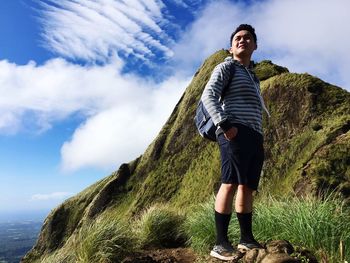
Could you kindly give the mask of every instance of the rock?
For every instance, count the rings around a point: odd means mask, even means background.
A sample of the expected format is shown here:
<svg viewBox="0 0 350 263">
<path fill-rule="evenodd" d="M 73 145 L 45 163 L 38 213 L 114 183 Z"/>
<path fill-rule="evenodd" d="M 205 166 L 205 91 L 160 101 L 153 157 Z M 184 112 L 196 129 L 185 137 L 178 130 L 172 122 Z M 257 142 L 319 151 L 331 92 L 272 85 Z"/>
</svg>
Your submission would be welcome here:
<svg viewBox="0 0 350 263">
<path fill-rule="evenodd" d="M 259 249 L 259 252 L 256 259 L 256 262 L 260 262 L 266 257 L 267 253 L 268 253 L 266 249 Z"/>
<path fill-rule="evenodd" d="M 259 262 L 267 255 L 267 251 L 264 249 L 254 249 L 247 251 L 244 257 L 243 261 L 246 263 L 252 263 Z"/>
<path fill-rule="evenodd" d="M 242 263 L 293 263 L 302 262 L 300 258 L 307 260 L 306 262 L 314 263 L 318 262 L 316 258 L 310 251 L 303 249 L 297 248 L 296 250 L 291 243 L 286 240 L 274 240 L 268 241 L 265 245 L 265 249 L 253 249 L 246 252 L 242 259 Z"/>
<path fill-rule="evenodd" d="M 299 258 L 303 258 L 307 259 L 307 262 L 310 263 L 318 263 L 318 261 L 316 257 L 312 253 L 312 252 L 306 249 L 302 248 L 296 248 L 294 254 L 295 255 Z"/>
<path fill-rule="evenodd" d="M 294 252 L 294 248 L 293 247 L 288 241 L 284 240 L 272 240 L 274 241 L 270 241 L 266 244 L 266 248 L 269 254 L 270 253 L 285 253 L 290 255 L 291 254 Z"/>
<path fill-rule="evenodd" d="M 244 262 L 248 263 L 252 263 L 255 262 L 256 259 L 258 255 L 259 251 L 258 249 L 253 249 L 251 250 L 246 252 L 245 256 L 244 257 Z"/>
<path fill-rule="evenodd" d="M 271 253 L 269 254 L 268 254 L 262 259 L 260 263 L 301 263 L 301 261 L 288 255 L 289 254 L 281 253 Z"/>
</svg>

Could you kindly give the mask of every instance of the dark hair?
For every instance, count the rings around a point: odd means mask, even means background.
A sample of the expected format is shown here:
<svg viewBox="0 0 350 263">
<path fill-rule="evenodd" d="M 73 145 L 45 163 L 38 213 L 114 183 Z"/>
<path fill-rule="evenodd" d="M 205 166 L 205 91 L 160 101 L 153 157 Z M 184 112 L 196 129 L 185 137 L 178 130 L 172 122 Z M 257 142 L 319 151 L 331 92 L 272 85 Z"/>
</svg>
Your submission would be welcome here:
<svg viewBox="0 0 350 263">
<path fill-rule="evenodd" d="M 239 25 L 231 35 L 230 40 L 230 46 L 232 45 L 232 41 L 234 37 L 234 35 L 240 31 L 245 30 L 251 33 L 256 44 L 257 42 L 257 37 L 255 33 L 255 30 L 251 25 L 247 24 L 243 24 Z"/>
</svg>

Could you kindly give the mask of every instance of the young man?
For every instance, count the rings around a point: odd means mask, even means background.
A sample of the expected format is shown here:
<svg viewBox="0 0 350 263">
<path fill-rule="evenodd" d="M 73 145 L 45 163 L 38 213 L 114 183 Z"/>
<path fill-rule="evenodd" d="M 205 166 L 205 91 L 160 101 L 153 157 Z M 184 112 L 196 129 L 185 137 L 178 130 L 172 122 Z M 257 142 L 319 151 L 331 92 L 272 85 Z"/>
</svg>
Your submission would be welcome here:
<svg viewBox="0 0 350 263">
<path fill-rule="evenodd" d="M 262 127 L 262 114 L 263 108 L 268 113 L 260 94 L 259 81 L 251 70 L 251 58 L 253 53 L 257 48 L 257 40 L 254 28 L 246 24 L 241 24 L 232 34 L 230 40 L 231 45 L 230 52 L 233 56 L 226 58 L 224 62 L 215 67 L 202 95 L 202 100 L 212 119 L 217 128 L 216 133 L 221 155 L 221 185 L 217 194 L 215 204 L 215 220 L 217 236 L 216 244 L 209 255 L 224 260 L 231 260 L 235 258 L 235 250 L 229 241 L 227 234 L 232 212 L 233 198 L 236 191 L 235 210 L 240 227 L 241 238 L 238 245 L 238 249 L 248 250 L 254 248 L 261 248 L 260 244 L 255 240 L 252 231 L 252 215 L 253 193 L 257 189 L 264 158 Z M 234 74 L 231 83 L 229 83 L 232 66 Z M 222 99 L 221 97 L 224 86 L 228 86 Z"/>
</svg>

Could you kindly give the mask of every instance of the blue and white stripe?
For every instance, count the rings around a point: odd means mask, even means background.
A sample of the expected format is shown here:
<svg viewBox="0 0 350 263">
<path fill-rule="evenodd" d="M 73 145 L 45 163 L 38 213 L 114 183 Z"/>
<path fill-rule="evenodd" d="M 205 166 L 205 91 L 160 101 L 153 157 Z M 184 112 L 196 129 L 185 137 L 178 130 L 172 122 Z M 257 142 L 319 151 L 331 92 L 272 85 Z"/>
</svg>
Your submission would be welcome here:
<svg viewBox="0 0 350 263">
<path fill-rule="evenodd" d="M 227 120 L 231 123 L 239 123 L 249 127 L 262 134 L 262 111 L 264 108 L 269 116 L 269 114 L 265 106 L 264 102 L 260 93 L 259 82 L 253 72 L 242 65 L 230 57 L 225 59 L 226 60 L 215 67 L 209 80 L 204 90 L 201 98 L 215 125 L 218 126 L 222 123 Z M 222 99 L 220 98 L 223 88 L 228 84 L 231 66 L 235 66 L 235 71 L 234 76 Z"/>
</svg>

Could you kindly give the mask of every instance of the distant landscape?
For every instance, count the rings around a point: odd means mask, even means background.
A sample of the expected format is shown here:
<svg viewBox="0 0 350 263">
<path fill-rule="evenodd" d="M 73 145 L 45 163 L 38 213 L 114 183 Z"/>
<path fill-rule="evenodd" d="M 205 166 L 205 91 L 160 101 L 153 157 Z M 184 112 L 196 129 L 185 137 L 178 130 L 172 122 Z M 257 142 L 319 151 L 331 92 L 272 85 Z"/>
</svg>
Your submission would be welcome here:
<svg viewBox="0 0 350 263">
<path fill-rule="evenodd" d="M 45 213 L 38 213 L 40 214 L 31 215 L 29 221 L 28 216 L 22 214 L 22 215 L 0 216 L 0 263 L 18 263 L 23 256 L 32 248 L 35 243 L 43 222 L 44 216 Z"/>
</svg>

